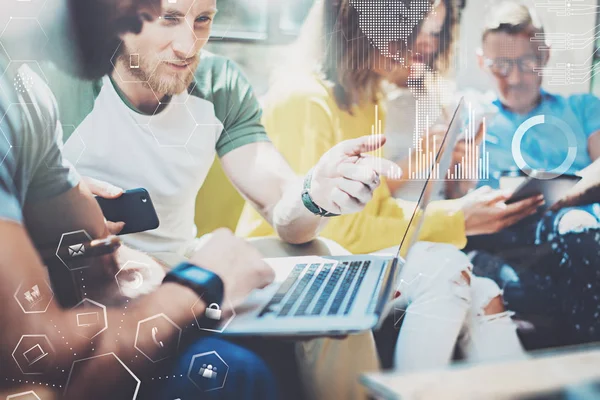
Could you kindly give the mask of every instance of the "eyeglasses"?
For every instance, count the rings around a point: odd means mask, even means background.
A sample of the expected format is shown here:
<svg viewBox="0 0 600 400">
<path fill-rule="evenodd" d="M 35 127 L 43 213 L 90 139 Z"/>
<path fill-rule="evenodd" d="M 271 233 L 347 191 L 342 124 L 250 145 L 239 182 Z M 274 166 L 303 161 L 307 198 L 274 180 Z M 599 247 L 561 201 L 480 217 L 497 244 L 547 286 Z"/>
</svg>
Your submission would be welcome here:
<svg viewBox="0 0 600 400">
<path fill-rule="evenodd" d="M 490 71 L 496 75 L 503 77 L 508 77 L 512 71 L 513 67 L 516 65 L 521 73 L 536 73 L 535 69 L 541 67 L 541 60 L 536 56 L 525 56 L 517 59 L 503 58 L 492 59 L 486 58 L 484 60 L 484 65 L 490 69 Z"/>
</svg>

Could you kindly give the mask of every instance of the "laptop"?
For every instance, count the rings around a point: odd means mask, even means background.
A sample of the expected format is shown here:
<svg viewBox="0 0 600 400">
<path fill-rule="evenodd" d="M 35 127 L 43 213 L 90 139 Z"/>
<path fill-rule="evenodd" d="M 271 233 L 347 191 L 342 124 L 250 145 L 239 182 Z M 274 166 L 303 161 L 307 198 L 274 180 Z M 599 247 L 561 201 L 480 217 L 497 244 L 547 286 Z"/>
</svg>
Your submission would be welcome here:
<svg viewBox="0 0 600 400">
<path fill-rule="evenodd" d="M 368 255 L 284 257 L 264 259 L 277 272 L 273 283 L 263 289 L 253 291 L 241 306 L 235 308 L 235 316 L 224 321 L 213 330 L 230 335 L 306 336 L 351 334 L 372 329 L 385 320 L 384 308 L 389 309 L 398 271 L 406 264 L 400 256 L 400 250 L 406 242 L 409 250 L 406 260 L 410 260 L 410 249 L 417 241 L 423 218 L 416 218 L 417 214 L 429 204 L 434 185 L 431 176 L 435 163 L 433 163 L 408 226 L 395 257 Z M 464 101 L 461 97 L 435 159 L 439 166 L 439 171 L 448 171 L 452 160 L 452 150 L 463 127 Z M 413 232 L 409 243 L 407 241 L 409 230 Z"/>
</svg>

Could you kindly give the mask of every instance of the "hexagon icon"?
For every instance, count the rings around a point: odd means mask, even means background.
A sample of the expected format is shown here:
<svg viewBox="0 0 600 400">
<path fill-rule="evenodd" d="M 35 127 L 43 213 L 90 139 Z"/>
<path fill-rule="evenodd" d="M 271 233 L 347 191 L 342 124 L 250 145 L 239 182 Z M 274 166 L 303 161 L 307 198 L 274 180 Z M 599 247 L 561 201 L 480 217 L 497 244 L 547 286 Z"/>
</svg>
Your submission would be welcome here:
<svg viewBox="0 0 600 400">
<path fill-rule="evenodd" d="M 181 328 L 170 319 L 165 314 L 161 313 L 138 322 L 134 346 L 141 353 L 147 358 L 154 363 L 158 362 L 169 357 L 177 352 L 182 332 Z M 165 334 L 172 330 L 173 326 L 179 333 L 175 335 Z"/>
<path fill-rule="evenodd" d="M 23 335 L 17 344 L 12 354 L 12 356 L 22 373 L 26 375 L 38 375 L 43 374 L 51 369 L 54 363 L 55 355 L 55 350 L 51 343 L 48 339 L 46 335 Z"/>
<path fill-rule="evenodd" d="M 28 392 L 23 392 L 10 395 L 6 397 L 6 400 L 18 399 L 19 400 L 41 400 L 39 396 L 33 391 L 26 391 Z"/>
<path fill-rule="evenodd" d="M 10 98 L 14 95 L 15 103 L 23 102 L 21 95 L 31 90 L 34 86 L 48 83 L 47 77 L 37 61 L 29 61 L 19 62 L 9 62 L 4 70 L 0 70 L 0 92 L 6 95 L 10 94 L 8 98 Z M 0 46 L 0 55 L 2 55 L 2 49 Z"/>
<path fill-rule="evenodd" d="M 202 298 L 201 298 L 196 301 L 192 307 L 192 312 L 198 327 L 201 330 L 213 332 L 222 333 L 236 316 L 236 313 L 231 303 L 228 303 L 229 307 L 226 311 L 222 310 L 220 306 L 215 303 L 207 304 L 205 309 L 200 318 L 198 318 L 199 312 L 198 307 Z M 231 313 L 231 316 L 226 314 Z"/>
<path fill-rule="evenodd" d="M 120 378 L 118 396 L 110 398 L 112 399 L 130 399 L 135 400 L 138 394 L 141 382 L 129 368 L 112 352 L 105 354 L 86 358 L 74 361 L 67 380 L 64 393 L 66 397 L 72 398 L 74 396 L 69 392 L 72 375 L 76 372 L 75 376 L 81 376 L 81 373 L 76 373 L 90 367 L 90 363 L 96 363 L 100 365 L 101 370 L 112 370 L 117 369 L 124 370 L 122 376 L 127 376 L 127 382 L 124 377 Z M 101 379 L 101 376 L 97 376 L 96 379 Z M 108 385 L 110 382 L 106 382 Z"/>
<path fill-rule="evenodd" d="M 107 329 L 108 327 L 107 315 L 105 306 L 87 298 L 85 298 L 75 306 L 73 308 L 76 312 L 72 327 L 73 331 L 79 335 L 86 338 L 91 339 L 98 335 Z"/>
<path fill-rule="evenodd" d="M 216 351 L 212 351 L 199 354 L 193 356 L 189 367 L 187 377 L 197 388 L 204 392 L 216 390 L 223 388 L 225 384 L 229 369 L 228 365 L 220 356 Z"/>
<path fill-rule="evenodd" d="M 89 267 L 90 258 L 86 256 L 87 247 L 92 238 L 85 230 L 80 230 L 62 234 L 56 253 L 56 255 L 67 268 L 72 271 Z"/>
<path fill-rule="evenodd" d="M 152 268 L 147 264 L 131 260 L 126 262 L 123 266 L 115 275 L 116 282 L 122 294 L 127 297 L 133 298 L 140 294 L 153 283 L 156 284 L 153 280 Z"/>
<path fill-rule="evenodd" d="M 35 56 L 43 54 L 48 41 L 48 37 L 39 22 L 35 17 L 10 17 L 0 36 L 0 44 L 5 50 L 11 61 L 30 61 L 35 60 Z M 22 37 L 23 33 L 27 33 L 30 39 L 27 43 L 20 46 L 10 46 L 10 41 L 17 37 Z"/>
<path fill-rule="evenodd" d="M 153 115 L 150 119 L 148 125 L 150 131 L 160 147 L 184 147 L 187 143 L 192 135 L 197 125 L 195 120 L 185 104 L 179 103 L 168 104 L 169 118 L 163 118 L 161 113 Z M 173 130 L 172 121 L 177 121 L 177 130 Z"/>
<path fill-rule="evenodd" d="M 47 310 L 54 296 L 54 294 L 50 285 L 46 280 L 40 279 L 36 280 L 30 280 L 22 282 L 17 289 L 14 295 L 15 299 L 25 314 L 43 313 Z"/>
<path fill-rule="evenodd" d="M 146 81 L 136 79 L 130 80 L 125 77 L 121 76 L 117 67 L 116 69 L 116 63 L 120 60 L 121 52 L 122 40 L 119 44 L 113 53 L 110 60 L 115 72 L 122 83 L 130 83 L 143 85 Z M 129 68 L 137 70 L 140 66 L 140 57 L 143 57 L 145 55 L 136 53 L 130 55 L 130 59 L 124 61 L 129 63 Z"/>
</svg>

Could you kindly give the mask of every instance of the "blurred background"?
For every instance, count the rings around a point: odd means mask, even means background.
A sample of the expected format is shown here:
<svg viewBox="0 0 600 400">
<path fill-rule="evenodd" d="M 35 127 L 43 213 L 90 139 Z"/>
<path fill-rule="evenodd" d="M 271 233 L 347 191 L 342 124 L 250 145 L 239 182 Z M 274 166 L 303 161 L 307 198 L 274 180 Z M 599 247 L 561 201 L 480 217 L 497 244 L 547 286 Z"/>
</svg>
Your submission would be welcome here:
<svg viewBox="0 0 600 400">
<path fill-rule="evenodd" d="M 228 57 L 238 63 L 253 85 L 258 97 L 264 95 L 267 91 L 271 74 L 280 65 L 290 50 L 289 46 L 296 40 L 315 0 L 218 0 L 219 12 L 216 17 L 211 40 L 207 47 L 209 51 Z M 545 38 L 540 38 L 551 43 L 550 59 L 547 70 L 553 76 L 544 78 L 544 86 L 547 91 L 564 95 L 591 91 L 600 96 L 600 76 L 595 75 L 600 69 L 600 17 L 599 0 L 534 0 L 524 2 L 535 9 L 546 30 Z M 454 78 L 459 91 L 485 92 L 491 89 L 490 78 L 477 66 L 476 51 L 480 46 L 483 16 L 494 0 L 462 0 L 463 11 L 460 26 L 460 35 L 455 52 L 454 67 L 449 77 Z M 234 230 L 244 203 L 232 186 L 223 187 L 223 182 L 226 178 L 217 161 L 198 196 L 196 210 L 196 221 L 199 236 L 223 225 Z M 215 192 L 220 199 L 215 201 Z"/>
<path fill-rule="evenodd" d="M 286 46 L 295 40 L 315 0 L 218 0 L 219 12 L 215 20 L 214 32 L 208 50 L 226 56 L 239 63 L 250 79 L 259 97 L 266 92 L 270 74 L 285 54 Z M 600 77 L 594 76 L 594 71 L 598 71 L 600 56 L 598 49 L 600 45 L 600 15 L 599 2 L 595 0 L 539 0 L 525 2 L 536 10 L 548 33 L 548 38 L 552 38 L 553 48 L 549 65 L 560 68 L 570 64 L 587 68 L 586 77 L 567 84 L 550 84 L 549 79 L 545 82 L 547 90 L 563 94 L 592 91 L 600 96 Z M 455 76 L 459 89 L 473 89 L 484 91 L 490 88 L 488 78 L 476 65 L 475 52 L 480 45 L 482 16 L 493 1 L 479 0 L 464 0 L 460 35 L 455 60 Z M 574 6 L 579 10 L 585 8 L 589 11 L 567 11 Z"/>
</svg>

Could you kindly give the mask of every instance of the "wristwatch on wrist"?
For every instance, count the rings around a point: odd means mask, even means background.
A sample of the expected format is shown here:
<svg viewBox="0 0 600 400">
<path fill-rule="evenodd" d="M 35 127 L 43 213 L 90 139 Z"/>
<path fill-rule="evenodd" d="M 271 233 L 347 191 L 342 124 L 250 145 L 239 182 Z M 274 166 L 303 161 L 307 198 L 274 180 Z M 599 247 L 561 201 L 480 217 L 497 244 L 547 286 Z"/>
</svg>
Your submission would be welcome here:
<svg viewBox="0 0 600 400">
<path fill-rule="evenodd" d="M 217 274 L 198 266 L 187 262 L 183 262 L 168 272 L 162 282 L 175 282 L 191 289 L 201 297 L 207 305 L 214 303 L 221 306 L 224 295 L 224 285 L 222 280 Z"/>
<path fill-rule="evenodd" d="M 335 214 L 327 211 L 322 208 L 315 203 L 309 193 L 312 177 L 312 169 L 306 176 L 304 180 L 303 190 L 301 195 L 302 201 L 305 207 L 311 212 L 316 215 L 324 217 L 328 217 L 339 216 L 339 214 Z"/>
</svg>

